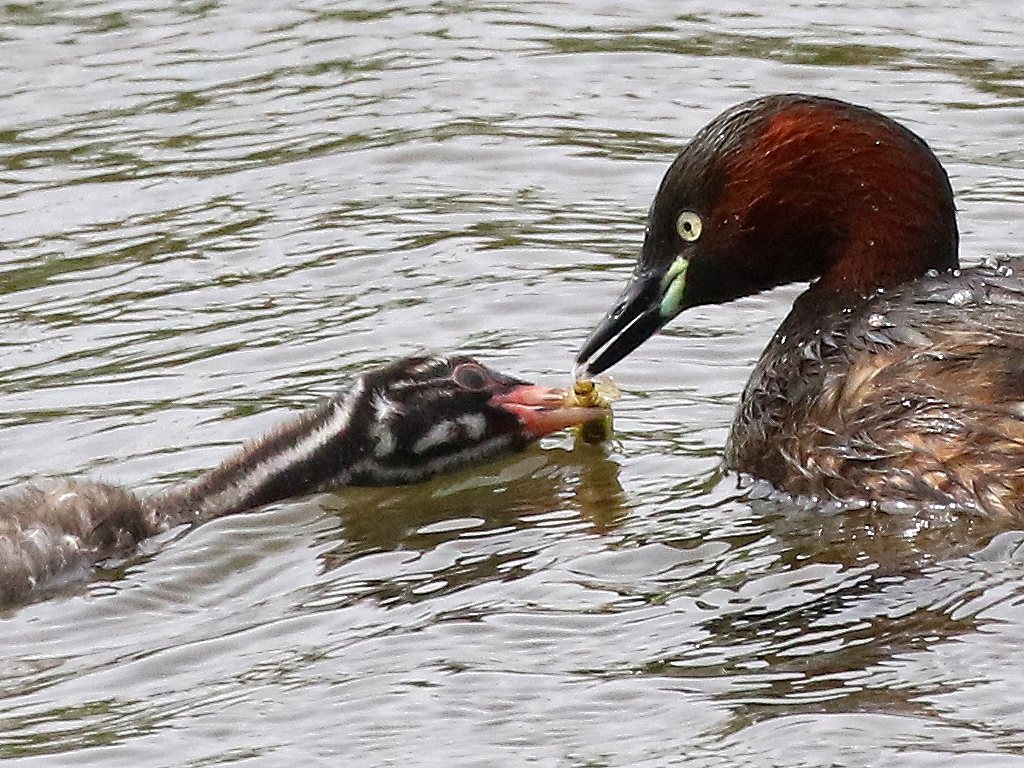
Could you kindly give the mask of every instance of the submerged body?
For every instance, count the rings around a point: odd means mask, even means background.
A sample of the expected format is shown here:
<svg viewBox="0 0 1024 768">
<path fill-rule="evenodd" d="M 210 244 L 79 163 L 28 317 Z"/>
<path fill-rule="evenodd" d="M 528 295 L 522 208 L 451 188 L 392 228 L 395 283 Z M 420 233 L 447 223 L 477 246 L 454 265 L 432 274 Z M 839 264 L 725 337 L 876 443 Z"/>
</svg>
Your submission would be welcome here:
<svg viewBox="0 0 1024 768">
<path fill-rule="evenodd" d="M 98 561 L 130 553 L 142 540 L 185 523 L 195 523 L 252 509 L 275 501 L 349 485 L 394 485 L 412 483 L 521 449 L 549 432 L 603 418 L 607 411 L 597 407 L 572 407 L 563 403 L 564 393 L 500 374 L 467 357 L 405 359 L 360 376 L 353 385 L 318 408 L 303 413 L 247 445 L 217 467 L 188 482 L 154 495 L 141 495 L 111 484 L 67 479 L 0 496 L 0 605 L 23 600 L 42 588 L 81 577 Z"/>
<path fill-rule="evenodd" d="M 825 98 L 788 94 L 753 100 L 726 111 L 704 128 L 673 162 L 654 200 L 642 253 L 626 291 L 584 344 L 578 359 L 596 374 L 623 358 L 669 320 L 693 305 L 724 302 L 789 282 L 812 281 L 763 352 L 744 391 L 725 451 L 726 467 L 765 480 L 786 493 L 883 507 L 934 506 L 1024 520 L 1024 284 L 1014 263 L 958 270 L 958 240 L 952 191 L 942 167 L 925 142 L 905 128 L 872 110 Z"/>
<path fill-rule="evenodd" d="M 866 500 L 897 508 L 902 504 L 948 506 L 971 512 L 1024 518 L 1024 284 L 1010 265 L 934 274 L 823 316 L 819 304 L 804 312 L 801 297 L 760 358 L 745 389 L 725 451 L 726 466 L 762 478 L 791 494 L 831 499 Z"/>
</svg>

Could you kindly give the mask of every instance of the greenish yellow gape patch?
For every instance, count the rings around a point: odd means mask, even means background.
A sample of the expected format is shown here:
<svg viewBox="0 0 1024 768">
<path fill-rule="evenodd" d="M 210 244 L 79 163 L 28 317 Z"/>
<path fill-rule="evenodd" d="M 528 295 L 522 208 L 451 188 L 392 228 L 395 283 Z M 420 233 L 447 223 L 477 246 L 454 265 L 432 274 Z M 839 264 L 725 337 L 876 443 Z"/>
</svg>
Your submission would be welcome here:
<svg viewBox="0 0 1024 768">
<path fill-rule="evenodd" d="M 668 320 L 678 314 L 681 308 L 685 292 L 686 275 L 689 262 L 686 257 L 678 257 L 673 263 L 663 278 L 661 283 L 662 293 L 662 299 L 659 309 L 660 315 Z"/>
</svg>

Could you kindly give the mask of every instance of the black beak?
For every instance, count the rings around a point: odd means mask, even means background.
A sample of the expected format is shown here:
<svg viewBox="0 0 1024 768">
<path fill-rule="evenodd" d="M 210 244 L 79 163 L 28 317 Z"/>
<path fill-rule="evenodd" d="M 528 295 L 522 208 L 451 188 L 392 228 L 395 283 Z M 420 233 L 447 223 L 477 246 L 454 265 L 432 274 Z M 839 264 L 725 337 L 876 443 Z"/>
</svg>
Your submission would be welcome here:
<svg viewBox="0 0 1024 768">
<path fill-rule="evenodd" d="M 594 375 L 601 373 L 632 352 L 659 329 L 665 322 L 660 313 L 660 275 L 647 274 L 634 274 L 610 312 L 603 318 L 584 343 L 577 357 L 577 365 L 587 364 L 587 374 Z M 595 360 L 587 361 L 603 348 Z"/>
</svg>

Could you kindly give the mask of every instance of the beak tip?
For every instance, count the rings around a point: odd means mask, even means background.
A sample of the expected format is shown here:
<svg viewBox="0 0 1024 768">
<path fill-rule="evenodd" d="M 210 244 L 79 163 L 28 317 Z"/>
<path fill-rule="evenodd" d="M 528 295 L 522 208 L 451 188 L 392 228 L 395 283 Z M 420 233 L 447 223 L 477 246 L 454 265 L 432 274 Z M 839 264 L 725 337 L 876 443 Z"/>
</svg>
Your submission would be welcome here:
<svg viewBox="0 0 1024 768">
<path fill-rule="evenodd" d="M 584 370 L 586 376 L 590 377 L 600 374 L 628 355 L 661 327 L 665 323 L 660 314 L 659 289 L 660 277 L 652 272 L 633 277 L 620 296 L 613 310 L 606 315 L 593 330 L 578 352 L 574 374 Z"/>
</svg>

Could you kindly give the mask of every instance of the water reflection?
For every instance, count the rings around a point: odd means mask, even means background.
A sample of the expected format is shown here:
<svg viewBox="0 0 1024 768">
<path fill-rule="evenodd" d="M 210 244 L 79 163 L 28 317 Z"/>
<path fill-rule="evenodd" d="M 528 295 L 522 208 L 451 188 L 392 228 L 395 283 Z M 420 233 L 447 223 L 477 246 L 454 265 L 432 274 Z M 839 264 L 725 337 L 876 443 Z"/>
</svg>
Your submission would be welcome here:
<svg viewBox="0 0 1024 768">
<path fill-rule="evenodd" d="M 722 732 L 739 732 L 754 722 L 786 716 L 867 711 L 914 718 L 938 716 L 942 709 L 933 703 L 979 681 L 971 671 L 945 673 L 936 671 L 916 680 L 900 673 L 911 659 L 934 657 L 943 647 L 985 631 L 993 608 L 1018 605 L 1023 601 L 1024 532 L 1006 530 L 999 522 L 962 518 L 941 520 L 930 514 L 915 518 L 868 511 L 832 515 L 763 501 L 752 501 L 760 530 L 752 535 L 725 538 L 731 548 L 718 560 L 715 578 L 677 587 L 674 600 L 707 616 L 699 624 L 706 634 L 680 652 L 649 660 L 628 672 L 670 678 L 686 690 L 701 691 L 730 706 L 732 723 Z"/>
<path fill-rule="evenodd" d="M 347 601 L 371 598 L 386 606 L 398 602 L 416 602 L 496 580 L 512 581 L 545 566 L 543 552 L 552 538 L 575 533 L 606 534 L 627 517 L 626 496 L 618 480 L 619 465 L 608 459 L 602 447 L 582 444 L 573 453 L 562 449 L 533 451 L 520 460 L 488 470 L 465 472 L 420 488 L 363 490 L 330 498 L 326 507 L 339 518 L 339 527 L 321 534 L 320 541 L 343 540 L 319 555 L 325 571 L 343 571 L 322 582 L 314 601 L 319 608 L 335 607 Z M 399 553 L 382 559 L 386 566 L 378 579 L 368 583 L 350 583 L 345 577 L 345 566 L 375 553 Z M 343 591 L 340 604 L 334 589 Z"/>
</svg>

